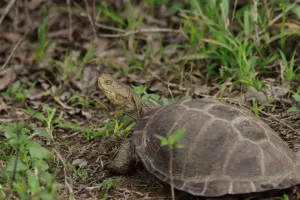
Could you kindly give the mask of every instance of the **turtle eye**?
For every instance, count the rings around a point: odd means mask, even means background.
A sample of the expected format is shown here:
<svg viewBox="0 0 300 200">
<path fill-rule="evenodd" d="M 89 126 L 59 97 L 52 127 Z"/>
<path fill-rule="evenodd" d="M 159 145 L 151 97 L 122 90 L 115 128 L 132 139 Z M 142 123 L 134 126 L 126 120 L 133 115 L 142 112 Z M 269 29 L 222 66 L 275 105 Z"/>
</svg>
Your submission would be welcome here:
<svg viewBox="0 0 300 200">
<path fill-rule="evenodd" d="M 107 80 L 106 79 L 105 84 L 110 85 L 112 84 L 112 81 L 111 80 Z"/>
</svg>

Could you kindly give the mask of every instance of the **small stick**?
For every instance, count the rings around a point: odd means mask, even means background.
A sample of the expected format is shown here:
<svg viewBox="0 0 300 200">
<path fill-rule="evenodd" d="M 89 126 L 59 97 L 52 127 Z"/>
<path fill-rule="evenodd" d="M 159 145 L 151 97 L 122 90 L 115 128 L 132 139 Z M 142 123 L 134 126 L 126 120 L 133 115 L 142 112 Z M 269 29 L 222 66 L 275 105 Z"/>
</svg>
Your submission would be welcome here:
<svg viewBox="0 0 300 200">
<path fill-rule="evenodd" d="M 99 34 L 99 36 L 110 38 L 124 37 L 140 33 L 153 33 L 166 32 L 177 33 L 181 33 L 181 30 L 177 30 L 166 28 L 150 28 L 148 29 L 140 29 L 132 31 L 128 31 L 120 34 Z"/>
<path fill-rule="evenodd" d="M 92 16 L 89 6 L 87 0 L 84 0 L 85 4 L 86 4 L 86 8 L 88 16 L 88 18 L 92 26 L 95 39 L 97 38 L 96 27 L 95 28 L 95 23 Z"/>
<path fill-rule="evenodd" d="M 3 13 L 3 14 L 0 19 L 0 25 L 1 25 L 4 19 L 12 7 L 16 1 L 17 0 L 11 0 L 7 6 L 6 7 Z"/>
<path fill-rule="evenodd" d="M 237 2 L 237 0 L 235 0 L 234 5 L 233 12 L 232 12 L 231 25 L 233 22 L 236 10 Z"/>
<path fill-rule="evenodd" d="M 7 66 L 12 57 L 16 51 L 23 41 L 27 36 L 31 30 L 33 30 L 36 26 L 35 24 L 32 28 L 28 29 L 22 37 L 23 38 L 20 38 L 16 45 L 14 47 L 12 51 L 3 65 L 0 69 L 0 72 L 4 71 L 4 70 Z"/>
<path fill-rule="evenodd" d="M 62 156 L 58 150 L 58 147 L 56 147 L 55 151 L 57 156 L 63 165 L 64 167 L 64 176 L 65 184 L 68 189 L 70 194 L 73 198 L 75 200 L 74 193 L 72 185 L 72 178 L 68 176 L 69 172 L 68 174 L 69 171 L 65 161 Z"/>
<path fill-rule="evenodd" d="M 255 36 L 257 43 L 258 46 L 260 44 L 258 30 L 258 11 L 257 6 L 258 0 L 253 0 L 254 5 L 254 9 L 253 18 L 255 29 Z"/>
<path fill-rule="evenodd" d="M 96 26 L 101 28 L 114 31 L 119 32 L 125 33 L 127 31 L 119 28 L 112 27 L 105 25 L 97 23 L 95 23 Z"/>
<path fill-rule="evenodd" d="M 73 30 L 72 25 L 72 16 L 71 11 L 70 0 L 67 0 L 68 15 L 69 19 L 69 40 L 72 40 L 72 34 Z"/>
</svg>

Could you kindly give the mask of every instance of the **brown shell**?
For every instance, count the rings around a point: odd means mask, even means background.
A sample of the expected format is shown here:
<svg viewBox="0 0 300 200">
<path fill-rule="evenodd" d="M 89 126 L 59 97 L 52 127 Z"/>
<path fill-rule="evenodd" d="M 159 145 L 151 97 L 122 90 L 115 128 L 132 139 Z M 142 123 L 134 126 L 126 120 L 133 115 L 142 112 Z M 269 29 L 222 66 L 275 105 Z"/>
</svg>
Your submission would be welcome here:
<svg viewBox="0 0 300 200">
<path fill-rule="evenodd" d="M 182 148 L 177 148 L 173 150 L 173 177 L 174 187 L 197 196 L 219 196 L 227 194 L 240 194 L 245 193 L 260 192 L 273 189 L 280 189 L 287 188 L 300 183 L 300 160 L 296 155 L 280 137 L 265 123 L 247 111 L 238 108 L 234 106 L 211 99 L 200 99 L 185 101 L 155 109 L 151 111 L 135 125 L 132 140 L 138 155 L 148 171 L 161 180 L 170 184 L 169 167 L 170 153 L 168 147 L 164 146 L 162 147 L 159 139 L 154 135 L 159 135 L 167 137 L 176 130 L 180 128 L 186 129 L 184 135 L 179 142 L 185 146 Z"/>
</svg>

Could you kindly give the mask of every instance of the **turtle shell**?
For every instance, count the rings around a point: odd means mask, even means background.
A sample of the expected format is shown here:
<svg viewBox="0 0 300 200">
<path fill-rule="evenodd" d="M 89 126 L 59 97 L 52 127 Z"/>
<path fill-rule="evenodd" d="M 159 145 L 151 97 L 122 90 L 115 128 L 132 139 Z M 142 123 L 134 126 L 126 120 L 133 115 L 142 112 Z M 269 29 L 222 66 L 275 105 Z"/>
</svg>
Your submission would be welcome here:
<svg viewBox="0 0 300 200">
<path fill-rule="evenodd" d="M 141 119 L 137 123 L 134 128 L 132 139 L 137 154 L 148 171 L 164 182 L 171 184 L 169 173 L 170 149 L 166 146 L 161 146 L 161 142 L 155 135 L 167 137 L 179 128 L 183 128 L 185 132 L 179 142 L 183 145 L 183 148 L 173 148 L 172 168 L 173 182 L 175 188 L 197 196 L 221 196 L 227 194 L 242 194 L 256 192 L 262 192 L 267 190 L 287 188 L 300 183 L 300 161 L 298 157 L 278 135 L 264 122 L 246 110 L 209 98 L 185 101 L 151 110 Z"/>
</svg>

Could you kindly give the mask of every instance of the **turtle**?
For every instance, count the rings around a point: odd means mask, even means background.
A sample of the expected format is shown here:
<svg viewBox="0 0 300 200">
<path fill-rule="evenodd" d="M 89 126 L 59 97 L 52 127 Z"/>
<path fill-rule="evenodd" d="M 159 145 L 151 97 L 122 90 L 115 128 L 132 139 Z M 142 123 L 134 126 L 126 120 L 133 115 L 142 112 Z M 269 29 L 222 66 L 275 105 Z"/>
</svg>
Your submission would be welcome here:
<svg viewBox="0 0 300 200">
<path fill-rule="evenodd" d="M 124 112 L 136 120 L 130 140 L 124 142 L 123 146 L 110 165 L 117 168 L 116 171 L 120 173 L 126 173 L 137 159 L 142 163 L 148 172 L 166 184 L 173 184 L 174 188 L 194 196 L 215 197 L 227 195 L 250 194 L 290 188 L 300 183 L 300 160 L 298 156 L 278 134 L 264 121 L 247 110 L 214 98 L 209 97 L 179 101 L 170 105 L 163 106 L 153 105 L 143 100 L 128 86 L 117 80 L 109 74 L 101 74 L 98 78 L 98 86 L 115 108 Z M 167 137 L 180 128 L 185 130 L 180 142 L 184 147 L 171 149 L 166 146 L 162 146 L 157 136 Z M 169 172 L 169 162 L 172 149 L 172 181 Z"/>
</svg>

